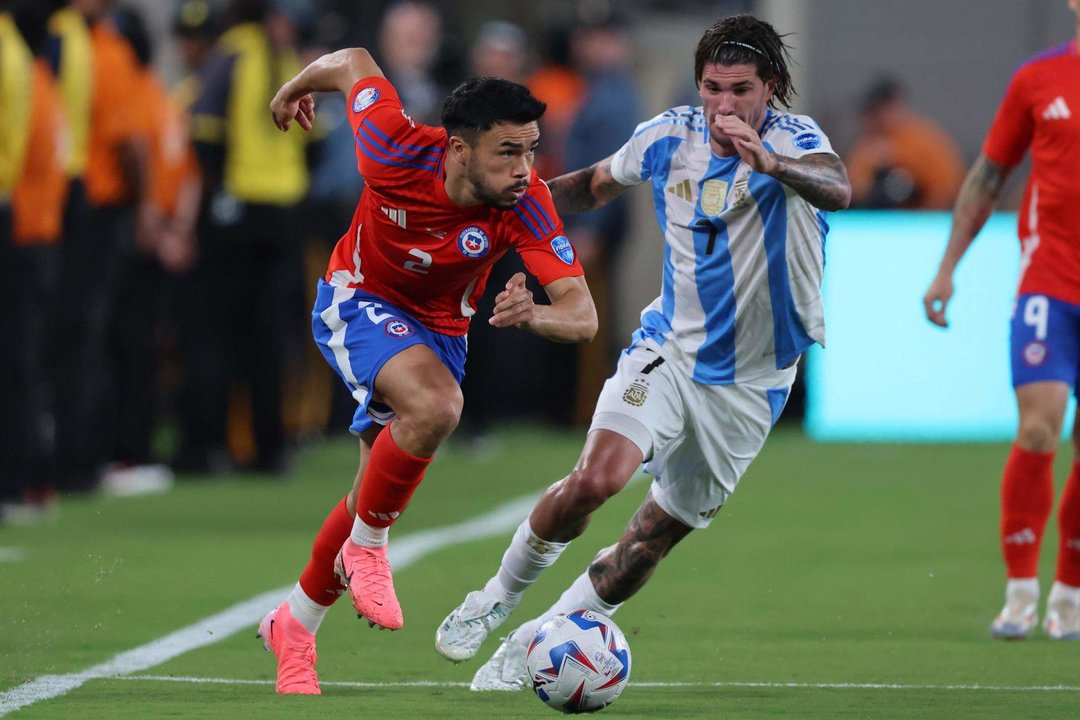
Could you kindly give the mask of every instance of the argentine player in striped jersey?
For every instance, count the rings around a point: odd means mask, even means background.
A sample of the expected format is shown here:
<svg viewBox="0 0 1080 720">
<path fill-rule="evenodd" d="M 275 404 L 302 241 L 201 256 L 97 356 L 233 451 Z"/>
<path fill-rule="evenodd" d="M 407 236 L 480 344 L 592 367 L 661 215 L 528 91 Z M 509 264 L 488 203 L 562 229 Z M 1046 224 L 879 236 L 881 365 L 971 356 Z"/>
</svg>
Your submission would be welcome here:
<svg viewBox="0 0 1080 720">
<path fill-rule="evenodd" d="M 661 559 L 693 529 L 708 527 L 761 447 L 786 402 L 800 356 L 813 342 L 824 343 L 824 322 L 820 291 L 827 212 L 847 207 L 851 191 L 844 166 L 813 119 L 780 111 L 794 94 L 786 63 L 786 46 L 770 25 L 747 15 L 724 19 L 706 31 L 695 53 L 695 74 L 703 106 L 674 108 L 641 125 L 617 154 L 588 168 L 552 180 L 549 185 L 559 213 L 587 212 L 634 186 L 649 182 L 665 247 L 660 296 L 642 314 L 642 324 L 601 393 L 581 457 L 571 474 L 551 486 L 516 532 L 495 576 L 451 613 L 436 632 L 436 650 L 453 661 L 471 658 L 489 633 L 501 624 L 519 601 L 522 593 L 587 525 L 592 512 L 624 487 L 643 462 L 654 477 L 648 494 L 617 543 L 600 551 L 589 567 L 545 614 L 514 630 L 472 680 L 474 690 L 525 688 L 525 649 L 536 628 L 548 617 L 582 607 L 609 615 L 644 585 Z"/>
</svg>

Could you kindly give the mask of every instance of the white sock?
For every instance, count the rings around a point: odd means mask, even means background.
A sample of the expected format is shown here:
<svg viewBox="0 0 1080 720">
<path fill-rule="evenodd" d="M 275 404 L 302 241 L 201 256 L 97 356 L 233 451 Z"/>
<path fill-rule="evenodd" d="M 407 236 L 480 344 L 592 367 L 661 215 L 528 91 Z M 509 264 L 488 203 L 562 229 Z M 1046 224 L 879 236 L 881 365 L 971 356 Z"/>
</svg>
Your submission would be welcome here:
<svg viewBox="0 0 1080 720">
<path fill-rule="evenodd" d="M 513 640 L 522 645 L 528 645 L 539 628 L 542 624 L 553 617 L 580 609 L 592 610 L 611 617 L 622 604 L 611 604 L 598 597 L 589 574 L 586 569 L 547 611 L 540 616 L 523 624 L 513 632 Z"/>
<path fill-rule="evenodd" d="M 1017 594 L 1030 597 L 1032 601 L 1038 602 L 1040 594 L 1040 590 L 1038 578 L 1028 578 L 1008 579 L 1005 592 L 1007 600 Z"/>
<path fill-rule="evenodd" d="M 301 623 L 307 630 L 313 634 L 317 633 L 319 627 L 330 607 L 316 602 L 306 595 L 298 582 L 286 600 L 288 604 L 291 615 Z"/>
<path fill-rule="evenodd" d="M 352 542 L 360 546 L 375 548 L 385 546 L 388 541 L 388 527 L 381 528 L 371 526 L 361 520 L 359 515 L 355 518 L 351 536 Z"/>
<path fill-rule="evenodd" d="M 1064 601 L 1071 605 L 1080 606 L 1080 587 L 1074 587 L 1058 581 L 1055 581 L 1049 594 L 1048 601 Z"/>
<path fill-rule="evenodd" d="M 532 530 L 527 518 L 517 529 L 502 559 L 500 567 L 495 578 L 502 589 L 501 594 L 511 598 L 519 598 L 523 591 L 539 578 L 542 571 L 554 563 L 569 544 L 546 541 L 538 537 Z M 488 587 L 494 585 L 489 580 Z"/>
</svg>

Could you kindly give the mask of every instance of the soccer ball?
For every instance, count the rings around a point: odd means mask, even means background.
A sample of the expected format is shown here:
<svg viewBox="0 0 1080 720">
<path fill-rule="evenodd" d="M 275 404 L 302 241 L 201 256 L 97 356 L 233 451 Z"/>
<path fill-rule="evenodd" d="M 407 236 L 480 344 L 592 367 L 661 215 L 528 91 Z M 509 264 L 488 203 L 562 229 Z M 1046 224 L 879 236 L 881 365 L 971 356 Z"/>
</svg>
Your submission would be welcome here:
<svg viewBox="0 0 1080 720">
<path fill-rule="evenodd" d="M 610 618 L 592 611 L 577 610 L 564 615 L 559 615 L 546 622 L 538 629 L 527 650 L 526 665 L 537 696 L 548 705 L 565 713 L 595 712 L 615 701 L 627 684 L 631 667 L 630 649 L 623 634 Z"/>
</svg>

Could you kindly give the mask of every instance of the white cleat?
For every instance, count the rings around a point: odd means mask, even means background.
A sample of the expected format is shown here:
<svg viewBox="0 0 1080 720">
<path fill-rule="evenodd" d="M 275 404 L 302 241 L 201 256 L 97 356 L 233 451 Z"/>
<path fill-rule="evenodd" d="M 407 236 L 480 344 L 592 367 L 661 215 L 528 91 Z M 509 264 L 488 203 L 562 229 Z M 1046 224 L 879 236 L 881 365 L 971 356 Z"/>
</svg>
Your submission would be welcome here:
<svg viewBox="0 0 1080 720">
<path fill-rule="evenodd" d="M 476 692 L 499 691 L 520 691 L 530 686 L 530 679 L 526 664 L 527 647 L 515 641 L 512 633 L 510 637 L 504 638 L 494 654 L 486 663 L 477 670 L 470 685 L 470 690 Z"/>
<path fill-rule="evenodd" d="M 1055 581 L 1048 597 L 1045 617 L 1043 628 L 1048 637 L 1058 640 L 1080 640 L 1080 588 L 1074 588 Z"/>
<path fill-rule="evenodd" d="M 513 609 L 489 594 L 480 590 L 471 592 L 467 595 L 463 603 L 450 613 L 436 631 L 435 646 L 438 652 L 451 661 L 458 662 L 470 659 L 476 654 L 486 637 L 503 623 Z"/>
<path fill-rule="evenodd" d="M 1033 593 L 1024 587 L 1013 587 L 1014 583 L 1010 582 L 1006 592 L 1006 605 L 992 623 L 991 634 L 995 639 L 1014 640 L 1022 640 L 1028 638 L 1038 623 L 1037 604 L 1039 599 L 1037 591 Z"/>
</svg>

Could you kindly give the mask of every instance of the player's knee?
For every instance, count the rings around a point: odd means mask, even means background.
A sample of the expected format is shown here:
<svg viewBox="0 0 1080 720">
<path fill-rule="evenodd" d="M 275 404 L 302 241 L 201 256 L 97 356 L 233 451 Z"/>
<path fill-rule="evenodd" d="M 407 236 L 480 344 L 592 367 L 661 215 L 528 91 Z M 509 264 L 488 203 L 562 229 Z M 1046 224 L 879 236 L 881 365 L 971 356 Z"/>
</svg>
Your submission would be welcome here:
<svg viewBox="0 0 1080 720">
<path fill-rule="evenodd" d="M 1057 448 L 1061 431 L 1060 426 L 1043 418 L 1024 418 L 1020 423 L 1017 436 L 1017 442 L 1023 449 L 1039 452 L 1050 452 Z"/>
<path fill-rule="evenodd" d="M 598 508 L 621 489 L 622 484 L 608 474 L 598 470 L 592 469 L 583 470 L 575 469 L 568 478 L 564 486 L 564 491 L 570 496 L 570 500 L 574 506 L 590 512 Z"/>
<path fill-rule="evenodd" d="M 460 388 L 456 386 L 445 388 L 429 388 L 418 390 L 411 400 L 406 413 L 399 413 L 399 417 L 406 421 L 418 432 L 440 441 L 450 435 L 457 426 L 462 412 L 463 400 Z"/>
</svg>

